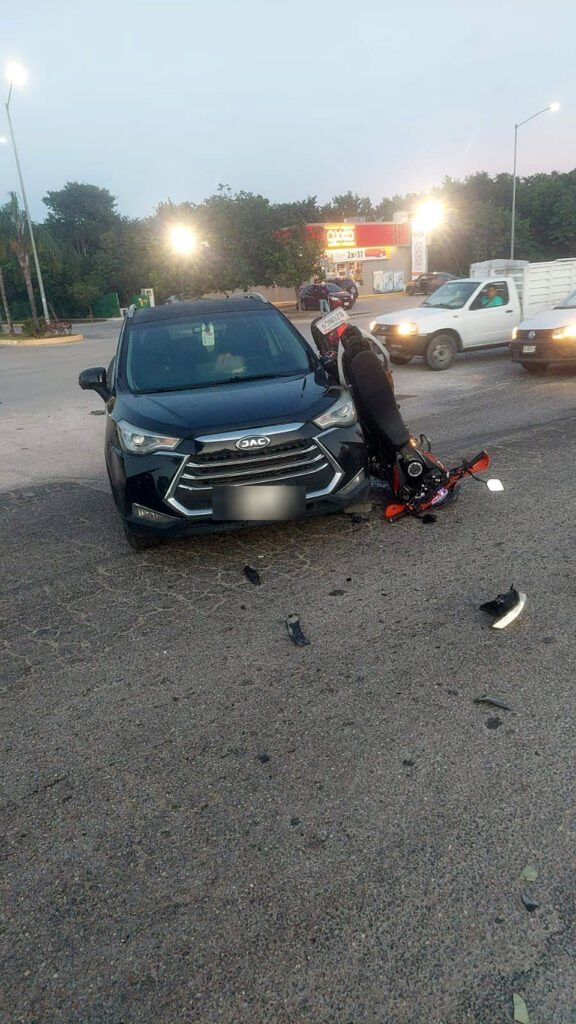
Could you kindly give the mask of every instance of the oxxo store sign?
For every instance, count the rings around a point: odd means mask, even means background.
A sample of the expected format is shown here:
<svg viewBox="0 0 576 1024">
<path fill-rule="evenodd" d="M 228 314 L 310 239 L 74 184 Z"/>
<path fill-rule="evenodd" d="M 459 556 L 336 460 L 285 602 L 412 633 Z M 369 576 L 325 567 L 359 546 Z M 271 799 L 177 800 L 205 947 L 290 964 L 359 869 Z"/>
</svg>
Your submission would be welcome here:
<svg viewBox="0 0 576 1024">
<path fill-rule="evenodd" d="M 365 259 L 365 248 L 356 246 L 356 225 L 334 225 L 325 227 L 325 234 L 326 256 L 335 262 L 345 262 Z"/>
<path fill-rule="evenodd" d="M 404 225 L 380 223 L 344 224 L 323 225 L 326 260 L 336 263 L 355 261 L 390 259 L 394 245 L 409 244 L 409 235 L 405 238 L 397 239 L 398 230 L 404 229 Z"/>
</svg>

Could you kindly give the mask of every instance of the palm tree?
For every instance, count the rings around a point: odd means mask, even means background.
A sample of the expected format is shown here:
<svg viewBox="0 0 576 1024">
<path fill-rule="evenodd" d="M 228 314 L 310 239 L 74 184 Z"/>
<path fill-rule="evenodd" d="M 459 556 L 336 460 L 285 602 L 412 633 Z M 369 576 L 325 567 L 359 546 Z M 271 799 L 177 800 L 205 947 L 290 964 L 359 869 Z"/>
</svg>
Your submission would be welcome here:
<svg viewBox="0 0 576 1024">
<path fill-rule="evenodd" d="M 31 274 L 29 251 L 29 241 L 25 211 L 20 205 L 16 192 L 10 192 L 10 201 L 0 208 L 0 245 L 15 254 L 23 274 L 35 329 L 38 330 L 39 322 Z"/>
</svg>

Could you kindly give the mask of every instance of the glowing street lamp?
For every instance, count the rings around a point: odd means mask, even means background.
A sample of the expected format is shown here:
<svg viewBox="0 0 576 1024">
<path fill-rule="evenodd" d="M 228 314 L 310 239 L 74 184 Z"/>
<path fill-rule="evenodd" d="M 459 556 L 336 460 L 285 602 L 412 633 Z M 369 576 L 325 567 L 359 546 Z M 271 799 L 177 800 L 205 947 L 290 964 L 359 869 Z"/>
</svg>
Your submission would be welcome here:
<svg viewBox="0 0 576 1024">
<path fill-rule="evenodd" d="M 414 230 L 427 234 L 439 226 L 443 222 L 444 214 L 444 208 L 442 203 L 436 200 L 427 200 L 417 208 L 415 217 L 413 223 Z"/>
<path fill-rule="evenodd" d="M 8 96 L 5 106 L 7 114 L 13 148 L 18 172 L 30 237 L 45 321 L 46 323 L 50 322 L 49 314 L 45 295 L 43 281 L 33 231 L 21 168 L 10 114 L 10 101 L 14 84 L 20 86 L 26 83 L 28 76 L 27 70 L 19 63 L 9 63 L 6 68 L 6 77 L 10 84 Z"/>
<path fill-rule="evenodd" d="M 197 241 L 196 236 L 192 230 L 185 226 L 180 225 L 171 228 L 169 239 L 171 247 L 175 253 L 184 256 L 190 255 L 197 248 Z"/>
<path fill-rule="evenodd" d="M 515 236 L 515 218 L 516 196 L 516 179 L 517 157 L 517 138 L 518 128 L 535 118 L 546 112 L 557 112 L 560 107 L 559 103 L 554 102 L 545 108 L 543 108 L 523 121 L 515 124 L 514 145 L 513 191 L 512 203 L 511 234 L 510 259 L 514 260 Z"/>
<path fill-rule="evenodd" d="M 412 225 L 412 275 L 428 271 L 428 252 L 429 234 L 442 223 L 444 216 L 444 208 L 442 203 L 437 200 L 430 199 L 423 202 L 417 207 Z"/>
</svg>

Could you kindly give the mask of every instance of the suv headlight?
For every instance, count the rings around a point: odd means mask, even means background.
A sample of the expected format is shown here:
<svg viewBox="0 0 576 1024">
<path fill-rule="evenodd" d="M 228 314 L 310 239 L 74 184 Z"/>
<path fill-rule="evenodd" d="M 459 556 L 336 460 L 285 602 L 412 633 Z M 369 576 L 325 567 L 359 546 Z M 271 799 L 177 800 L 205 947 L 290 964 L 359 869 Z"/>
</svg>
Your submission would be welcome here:
<svg viewBox="0 0 576 1024">
<path fill-rule="evenodd" d="M 418 324 L 411 322 L 401 322 L 397 328 L 397 333 L 401 336 L 405 336 L 414 335 L 418 333 Z"/>
<path fill-rule="evenodd" d="M 125 452 L 136 454 L 148 454 L 161 450 L 174 450 L 181 441 L 181 437 L 170 437 L 162 435 L 151 434 L 140 428 L 121 419 L 117 424 L 119 438 L 121 446 Z"/>
<path fill-rule="evenodd" d="M 339 426 L 350 426 L 357 422 L 357 415 L 353 401 L 349 393 L 345 392 L 326 412 L 312 421 L 323 430 Z"/>
</svg>

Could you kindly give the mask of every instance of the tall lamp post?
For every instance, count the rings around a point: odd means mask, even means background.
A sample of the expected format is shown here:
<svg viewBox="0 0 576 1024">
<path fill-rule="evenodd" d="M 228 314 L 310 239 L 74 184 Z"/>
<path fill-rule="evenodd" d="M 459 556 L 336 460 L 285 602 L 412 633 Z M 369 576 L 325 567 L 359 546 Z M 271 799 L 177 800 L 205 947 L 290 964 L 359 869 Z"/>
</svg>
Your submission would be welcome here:
<svg viewBox="0 0 576 1024">
<path fill-rule="evenodd" d="M 10 102 L 13 85 L 24 85 L 27 79 L 27 70 L 20 65 L 15 63 L 7 65 L 6 76 L 10 84 L 8 97 L 5 105 L 13 148 L 18 172 L 23 200 L 30 236 L 32 249 L 42 304 L 43 312 L 46 323 L 50 322 L 43 282 L 28 204 L 12 123 L 10 112 Z"/>
<path fill-rule="evenodd" d="M 559 108 L 559 103 L 553 103 L 545 108 L 543 108 L 523 121 L 515 124 L 514 145 L 513 193 L 512 200 L 511 246 L 510 244 L 510 260 L 514 260 L 515 234 L 515 218 L 516 196 L 516 180 L 517 158 L 517 140 L 518 128 L 522 126 L 538 116 L 546 112 L 556 112 Z"/>
<path fill-rule="evenodd" d="M 413 273 L 428 271 L 428 248 L 433 230 L 440 226 L 444 218 L 444 208 L 442 202 L 435 200 L 425 200 L 416 210 L 412 226 L 413 247 L 412 262 L 412 269 Z M 415 264 L 415 253 L 419 258 Z"/>
</svg>

